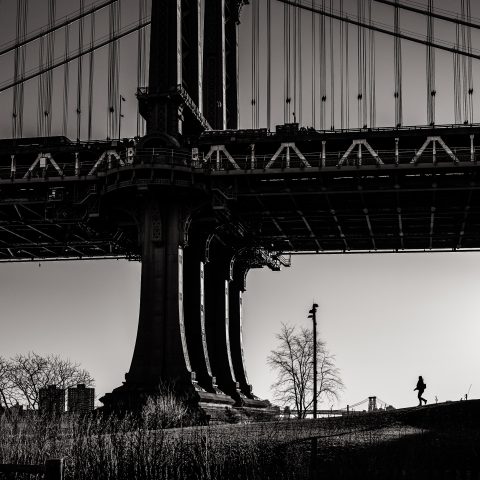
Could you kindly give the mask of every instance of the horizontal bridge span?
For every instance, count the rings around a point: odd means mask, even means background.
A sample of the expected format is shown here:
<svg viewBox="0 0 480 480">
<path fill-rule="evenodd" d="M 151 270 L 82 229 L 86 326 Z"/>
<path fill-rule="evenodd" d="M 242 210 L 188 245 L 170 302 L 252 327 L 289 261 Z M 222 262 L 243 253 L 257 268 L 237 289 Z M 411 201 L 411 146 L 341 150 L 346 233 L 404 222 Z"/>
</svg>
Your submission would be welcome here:
<svg viewBox="0 0 480 480">
<path fill-rule="evenodd" d="M 257 247 L 265 251 L 294 253 L 309 252 L 325 253 L 395 251 L 468 250 L 480 248 L 480 181 L 476 150 L 480 132 L 478 127 L 424 129 L 411 135 L 407 129 L 339 132 L 335 133 L 299 132 L 294 124 L 263 138 L 257 131 L 239 131 L 236 137 L 210 132 L 195 139 L 185 149 L 145 148 L 134 142 L 108 142 L 74 143 L 63 137 L 0 141 L 0 261 L 58 258 L 124 257 L 138 259 L 140 254 L 135 208 L 147 192 L 183 192 L 200 205 L 190 220 L 192 228 L 203 230 L 205 225 L 215 224 L 215 238 L 232 248 Z M 256 135 L 258 143 L 250 143 Z"/>
</svg>

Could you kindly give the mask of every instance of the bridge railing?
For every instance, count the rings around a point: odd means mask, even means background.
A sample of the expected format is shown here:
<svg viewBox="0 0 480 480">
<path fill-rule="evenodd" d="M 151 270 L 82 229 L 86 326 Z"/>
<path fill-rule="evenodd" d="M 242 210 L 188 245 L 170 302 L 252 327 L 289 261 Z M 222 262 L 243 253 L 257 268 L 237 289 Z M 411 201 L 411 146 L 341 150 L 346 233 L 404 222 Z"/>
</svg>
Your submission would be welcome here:
<svg viewBox="0 0 480 480">
<path fill-rule="evenodd" d="M 306 170 L 311 169 L 357 167 L 372 167 L 445 164 L 474 163 L 479 158 L 473 148 L 451 148 L 429 144 L 418 150 L 409 149 L 387 150 L 375 150 L 357 145 L 347 151 L 333 152 L 313 152 L 303 153 L 295 147 L 273 154 L 258 154 L 254 152 L 248 155 L 231 155 L 226 148 L 222 146 L 222 151 L 214 155 L 196 151 L 189 152 L 163 148 L 148 148 L 142 149 L 121 146 L 98 151 L 94 154 L 86 148 L 77 152 L 72 151 L 65 154 L 35 154 L 19 156 L 15 164 L 4 164 L 0 166 L 0 179 L 22 178 L 31 179 L 71 176 L 94 176 L 125 168 L 167 166 L 201 170 L 206 173 L 218 171 L 253 171 L 284 170 L 293 168 Z"/>
</svg>

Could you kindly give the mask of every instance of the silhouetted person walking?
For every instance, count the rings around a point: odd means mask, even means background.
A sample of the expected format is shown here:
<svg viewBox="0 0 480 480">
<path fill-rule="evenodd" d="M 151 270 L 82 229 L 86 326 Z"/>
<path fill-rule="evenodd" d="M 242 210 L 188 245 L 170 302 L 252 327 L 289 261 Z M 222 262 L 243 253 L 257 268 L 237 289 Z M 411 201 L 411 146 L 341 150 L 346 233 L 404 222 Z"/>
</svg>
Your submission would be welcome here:
<svg viewBox="0 0 480 480">
<path fill-rule="evenodd" d="M 420 375 L 415 389 L 413 391 L 418 390 L 419 407 L 420 406 L 422 406 L 422 400 L 426 405 L 427 401 L 427 400 L 422 397 L 423 393 L 424 392 L 426 388 L 426 384 L 424 383 L 422 375 L 421 377 Z"/>
</svg>

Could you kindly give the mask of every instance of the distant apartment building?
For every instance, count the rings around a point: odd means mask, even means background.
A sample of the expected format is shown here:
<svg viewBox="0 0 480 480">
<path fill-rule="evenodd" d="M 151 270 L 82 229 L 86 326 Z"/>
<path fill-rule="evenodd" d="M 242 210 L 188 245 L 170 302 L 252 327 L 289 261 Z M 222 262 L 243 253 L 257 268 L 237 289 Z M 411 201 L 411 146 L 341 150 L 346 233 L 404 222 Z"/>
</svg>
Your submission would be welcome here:
<svg viewBox="0 0 480 480">
<path fill-rule="evenodd" d="M 94 388 L 87 388 L 85 384 L 78 384 L 77 387 L 68 388 L 68 412 L 84 414 L 93 411 L 94 407 Z"/>
<path fill-rule="evenodd" d="M 64 413 L 65 409 L 65 393 L 64 389 L 59 388 L 55 385 L 50 385 L 44 388 L 40 388 L 39 393 L 39 414 L 58 415 Z"/>
</svg>

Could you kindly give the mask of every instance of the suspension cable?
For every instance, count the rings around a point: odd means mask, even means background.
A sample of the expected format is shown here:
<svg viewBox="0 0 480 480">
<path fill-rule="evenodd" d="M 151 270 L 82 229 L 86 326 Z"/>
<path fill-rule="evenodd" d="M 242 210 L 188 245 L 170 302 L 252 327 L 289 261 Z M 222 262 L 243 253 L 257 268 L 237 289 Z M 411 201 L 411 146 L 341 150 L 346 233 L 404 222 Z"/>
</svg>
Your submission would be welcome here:
<svg viewBox="0 0 480 480">
<path fill-rule="evenodd" d="M 298 52 L 297 47 L 297 21 L 298 9 L 294 7 L 293 12 L 293 30 L 292 34 L 293 38 L 293 121 L 297 123 L 297 112 L 298 114 L 297 105 L 297 91 L 298 93 L 297 84 L 297 63 L 298 55 L 297 57 Z"/>
<path fill-rule="evenodd" d="M 397 34 L 385 25 L 379 22 L 372 22 L 372 26 L 365 22 L 360 21 L 357 17 L 353 17 L 346 15 L 343 17 L 334 12 L 325 11 L 325 8 L 313 8 L 307 4 L 299 3 L 294 3 L 293 0 L 275 0 L 286 5 L 293 5 L 299 8 L 331 18 L 344 22 L 379 32 L 391 36 L 398 36 L 399 38 L 420 44 L 433 47 L 433 48 L 454 53 L 458 53 L 476 59 L 480 59 L 480 51 L 476 50 L 471 52 L 461 50 L 457 48 L 450 42 L 437 39 L 430 41 L 412 32 L 404 33 L 400 32 Z"/>
<path fill-rule="evenodd" d="M 459 124 L 462 122 L 462 118 L 461 91 L 460 87 L 461 81 L 460 62 L 460 58 L 458 53 L 453 53 L 453 78 L 454 100 L 454 114 L 455 124 Z M 455 30 L 455 44 L 459 49 L 460 45 L 460 24 L 457 24 Z"/>
<path fill-rule="evenodd" d="M 365 44 L 366 38 L 365 33 L 365 29 L 358 25 L 357 34 L 357 82 L 358 92 L 357 96 L 358 110 L 358 128 L 366 127 L 366 93 L 365 89 L 366 85 L 366 61 Z M 357 5 L 357 16 L 363 24 L 364 21 L 364 4 L 365 0 L 358 0 Z"/>
<path fill-rule="evenodd" d="M 370 103 L 370 127 L 373 128 L 376 126 L 376 82 L 375 39 L 375 32 L 371 29 L 368 30 L 369 36 L 369 79 L 370 93 L 369 97 Z M 369 24 L 372 25 L 372 0 L 368 0 L 368 14 Z"/>
<path fill-rule="evenodd" d="M 147 42 L 145 30 L 141 27 L 138 31 L 137 44 L 137 87 L 144 87 L 146 82 L 146 42 Z M 145 133 L 145 121 L 140 114 L 139 107 L 139 102 L 137 102 L 137 136 L 143 136 Z M 147 6 L 147 0 L 139 0 L 138 17 L 138 25 L 140 25 L 146 14 Z"/>
<path fill-rule="evenodd" d="M 330 130 L 335 130 L 335 73 L 334 50 L 334 40 L 333 19 L 334 18 L 330 17 L 330 72 L 331 94 L 331 98 L 330 102 L 331 108 L 331 121 Z M 330 12 L 333 8 L 333 0 L 330 0 Z"/>
<path fill-rule="evenodd" d="M 395 103 L 395 124 L 397 128 L 401 127 L 403 123 L 403 107 L 402 76 L 402 59 L 401 38 L 397 35 L 400 31 L 400 14 L 398 6 L 398 0 L 395 1 L 397 5 L 394 11 L 394 31 L 396 35 L 394 38 L 394 73 L 395 89 L 394 93 Z"/>
<path fill-rule="evenodd" d="M 25 57 L 25 47 L 20 44 L 25 37 L 27 25 L 28 9 L 28 0 L 18 0 L 17 4 L 16 25 L 16 35 L 17 45 L 14 52 L 14 79 L 16 83 L 13 92 L 12 125 L 12 137 L 15 138 L 21 137 L 23 133 L 23 116 L 24 94 Z"/>
<path fill-rule="evenodd" d="M 271 127 L 271 62 L 271 4 L 271 0 L 267 0 L 267 13 L 267 57 L 267 87 L 267 128 L 270 129 Z"/>
<path fill-rule="evenodd" d="M 38 85 L 37 108 L 37 136 L 43 136 L 44 114 L 45 91 L 44 89 L 45 77 L 45 73 L 44 73 L 38 77 Z M 43 70 L 44 66 L 44 60 L 45 38 L 41 37 L 39 41 L 39 63 L 38 65 L 40 70 Z"/>
<path fill-rule="evenodd" d="M 344 113 L 345 102 L 344 98 L 346 93 L 344 87 L 344 66 L 345 62 L 344 53 L 344 41 L 345 43 L 344 34 L 344 28 L 345 24 L 342 22 L 340 22 L 340 77 L 340 124 L 342 131 L 345 127 L 345 111 Z M 339 8 L 340 13 L 343 17 L 343 0 L 340 0 L 340 4 Z"/>
<path fill-rule="evenodd" d="M 44 89 L 45 87 L 44 131 L 43 136 L 51 136 L 52 114 L 52 102 L 53 80 L 53 71 L 50 69 L 53 64 L 55 56 L 55 31 L 53 31 L 46 35 L 47 50 L 46 55 L 46 64 L 49 71 L 45 73 L 45 82 Z M 56 0 L 49 0 L 48 7 L 48 26 L 50 30 L 55 23 L 56 11 Z"/>
<path fill-rule="evenodd" d="M 90 141 L 92 137 L 92 123 L 93 103 L 94 81 L 94 73 L 95 65 L 94 61 L 95 59 L 93 47 L 95 42 L 95 13 L 93 13 L 90 18 L 90 42 L 89 65 L 88 95 L 88 124 L 87 137 Z"/>
<path fill-rule="evenodd" d="M 302 10 L 298 9 L 298 58 L 299 76 L 298 99 L 298 123 L 302 125 L 303 98 L 303 78 L 302 55 L 303 51 L 302 44 Z"/>
<path fill-rule="evenodd" d="M 22 78 L 15 81 L 15 79 L 10 79 L 0 84 L 0 93 L 29 80 L 36 78 L 47 71 L 52 70 L 61 66 L 65 65 L 65 63 L 78 59 L 90 53 L 91 49 L 89 47 L 76 52 L 69 55 L 68 59 L 62 58 L 54 63 L 51 68 L 33 69 L 27 72 Z M 121 32 L 116 35 L 111 39 L 102 40 L 94 45 L 93 50 L 97 50 L 111 43 L 138 31 L 140 29 L 147 27 L 151 22 L 150 18 L 146 18 L 140 25 L 135 22 L 134 26 L 124 27 Z"/>
<path fill-rule="evenodd" d="M 119 117 L 117 112 L 119 112 L 119 49 L 118 40 L 114 40 L 120 28 L 120 12 L 119 3 L 109 5 L 109 34 L 110 40 L 108 51 L 108 101 L 107 124 L 107 139 L 113 139 L 119 137 Z"/>
<path fill-rule="evenodd" d="M 78 28 L 78 48 L 80 55 L 77 61 L 77 87 L 76 110 L 76 136 L 77 142 L 80 141 L 81 135 L 81 124 L 82 102 L 82 94 L 83 72 L 83 55 L 82 57 L 83 49 L 84 23 L 84 17 L 82 16 L 79 21 Z M 80 0 L 80 14 L 82 15 L 84 11 L 84 0 Z"/>
<path fill-rule="evenodd" d="M 63 100 L 62 135 L 64 136 L 68 136 L 68 125 L 69 103 L 69 65 L 68 61 L 66 61 L 64 65 L 64 75 L 63 96 Z M 65 44 L 64 59 L 67 60 L 70 54 L 70 29 L 68 23 L 65 27 L 65 31 L 64 35 L 65 39 Z"/>
<path fill-rule="evenodd" d="M 424 15 L 428 15 L 434 18 L 442 20 L 447 22 L 451 22 L 463 25 L 468 27 L 480 29 L 480 23 L 475 23 L 471 21 L 471 16 L 467 19 L 460 18 L 452 12 L 447 10 L 442 10 L 444 14 L 437 13 L 442 9 L 435 9 L 439 11 L 431 12 L 425 11 L 425 8 L 421 5 L 415 6 L 406 4 L 405 1 L 402 4 L 398 3 L 398 0 L 375 0 L 376 2 L 397 7 L 405 10 Z"/>
<path fill-rule="evenodd" d="M 259 124 L 259 0 L 252 0 L 252 15 L 251 48 L 251 86 L 252 128 L 258 128 Z"/>
<path fill-rule="evenodd" d="M 326 70 L 326 28 L 325 15 L 319 15 L 319 24 L 320 58 L 320 94 L 321 98 L 320 113 L 320 129 L 324 130 L 326 127 L 326 109 L 327 93 Z M 322 11 L 326 10 L 325 9 L 325 0 L 322 0 Z"/>
<path fill-rule="evenodd" d="M 431 45 L 427 45 L 426 56 L 427 93 L 427 124 L 433 126 L 435 123 L 435 99 L 436 95 L 435 82 L 435 50 Z M 434 37 L 434 18 L 430 15 L 427 16 L 427 41 L 431 43 Z M 427 9 L 430 14 L 433 10 L 433 0 L 428 0 L 428 5 Z"/>
<path fill-rule="evenodd" d="M 312 90 L 312 124 L 313 128 L 316 128 L 316 24 L 315 13 L 311 11 L 311 24 L 312 46 L 311 45 L 312 52 L 312 62 L 311 60 L 312 72 L 311 82 Z M 312 6 L 316 5 L 315 4 L 315 0 L 312 0 Z M 270 0 L 267 1 L 270 2 Z"/>
<path fill-rule="evenodd" d="M 473 88 L 472 65 L 472 59 L 469 57 L 462 56 L 463 89 L 464 103 L 464 124 L 473 123 Z M 462 49 L 471 52 L 472 48 L 471 37 L 471 27 L 466 25 L 467 24 L 471 23 L 471 5 L 470 0 L 461 0 L 461 18 L 465 21 L 461 24 L 462 38 Z"/>
<path fill-rule="evenodd" d="M 291 5 L 284 5 L 284 102 L 285 100 L 284 109 L 284 122 L 288 124 L 291 120 L 290 118 L 291 106 L 290 66 L 291 58 L 291 30 L 290 13 Z"/>
<path fill-rule="evenodd" d="M 63 28 L 101 9 L 119 0 L 110 0 L 94 6 L 87 10 L 83 9 L 80 9 L 80 13 L 72 16 L 66 16 L 63 21 L 56 22 L 52 27 L 42 28 L 38 31 L 34 31 L 27 34 L 26 29 L 21 39 L 17 39 L 12 42 L 7 42 L 6 46 L 0 45 L 0 56 L 13 51 L 18 48 L 26 45 L 36 40 L 55 31 Z M 20 2 L 25 4 L 25 0 L 18 0 L 17 7 L 20 6 Z"/>
</svg>

